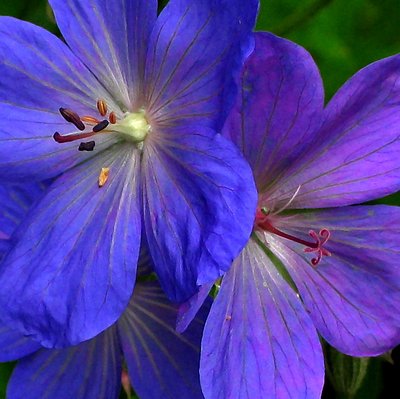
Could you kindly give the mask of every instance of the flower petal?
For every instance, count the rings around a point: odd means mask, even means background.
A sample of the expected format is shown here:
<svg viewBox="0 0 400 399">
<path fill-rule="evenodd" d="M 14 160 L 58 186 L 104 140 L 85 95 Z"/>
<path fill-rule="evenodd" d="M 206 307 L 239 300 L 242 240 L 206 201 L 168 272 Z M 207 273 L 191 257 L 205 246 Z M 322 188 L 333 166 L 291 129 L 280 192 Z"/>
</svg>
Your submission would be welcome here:
<svg viewBox="0 0 400 399">
<path fill-rule="evenodd" d="M 279 227 L 294 235 L 306 234 L 310 228 L 317 231 L 323 228 L 329 229 L 331 236 L 325 247 L 333 254 L 329 257 L 323 257 L 315 269 L 309 264 L 310 254 L 304 253 L 302 248 L 290 241 L 280 242 L 268 238 L 274 251 L 286 265 L 313 320 L 322 336 L 333 346 L 343 353 L 355 356 L 374 356 L 385 352 L 400 343 L 400 318 L 398 310 L 400 306 L 400 208 L 387 206 L 356 206 L 343 209 L 311 212 L 290 217 Z"/>
<path fill-rule="evenodd" d="M 208 0 L 199 1 L 185 0 L 170 0 L 160 15 L 151 36 L 146 67 L 146 103 L 149 111 L 159 124 L 168 125 L 192 121 L 220 129 L 232 104 L 236 91 L 234 76 L 241 68 L 245 57 L 251 51 L 253 44 L 251 33 L 254 26 L 259 0 L 235 1 L 224 0 L 220 1 Z"/>
<path fill-rule="evenodd" d="M 324 377 L 323 355 L 316 331 L 302 304 L 290 286 L 284 281 L 262 249 L 251 239 L 248 244 L 224 278 L 219 292 L 207 320 L 202 343 L 200 374 L 203 392 L 208 399 L 225 398 L 236 399 L 243 398 L 266 399 L 305 398 L 320 398 Z"/>
<path fill-rule="evenodd" d="M 59 145 L 52 137 L 55 132 L 68 133 L 76 129 L 62 118 L 59 112 L 60 107 L 69 108 L 81 115 L 91 114 L 96 106 L 96 98 L 103 98 L 112 103 L 107 93 L 88 70 L 71 52 L 67 46 L 56 37 L 48 32 L 31 24 L 8 17 L 0 17 L 0 118 L 2 122 L 0 133 L 0 175 L 2 180 L 14 181 L 22 178 L 33 177 L 40 180 L 54 176 L 94 154 L 78 152 L 76 142 Z M 109 144 L 99 142 L 96 147 L 97 151 Z M 107 137 L 106 142 L 112 140 Z"/>
<path fill-rule="evenodd" d="M 180 336 L 175 330 L 175 326 L 177 314 L 177 307 L 169 302 L 157 282 L 137 283 L 131 303 L 118 323 L 124 353 L 128 366 L 129 374 L 135 391 L 141 399 L 165 398 L 172 399 L 203 398 L 201 391 L 198 373 L 199 363 L 200 342 L 204 324 L 211 302 L 207 301 L 186 333 Z"/>
<path fill-rule="evenodd" d="M 199 291 L 188 300 L 179 306 L 178 311 L 176 327 L 177 332 L 182 333 L 186 330 L 197 314 L 206 299 L 209 298 L 209 293 L 214 284 L 210 283 L 199 288 Z"/>
<path fill-rule="evenodd" d="M 96 76 L 117 101 L 122 103 L 127 110 L 131 110 L 140 90 L 140 84 L 143 79 L 148 40 L 157 16 L 157 0 L 152 0 L 50 0 L 61 33 L 72 50 Z"/>
<path fill-rule="evenodd" d="M 143 155 L 144 197 L 144 212 L 146 233 L 156 272 L 167 295 L 174 301 L 184 301 L 197 292 L 198 286 L 212 282 L 230 267 L 233 260 L 244 246 L 250 235 L 254 218 L 256 201 L 256 193 L 250 168 L 233 144 L 219 135 L 204 129 L 182 131 L 176 129 L 158 145 L 146 145 Z"/>
<path fill-rule="evenodd" d="M 57 347 L 78 343 L 95 335 L 116 321 L 129 301 L 135 280 L 136 266 L 140 243 L 140 197 L 138 193 L 138 156 L 129 143 L 109 150 L 64 174 L 54 182 L 41 202 L 31 210 L 16 232 L 17 245 L 8 254 L 0 271 L 0 305 L 3 315 L 15 328 L 39 341 L 46 347 Z M 97 179 L 103 166 L 109 167 L 109 178 L 104 187 L 99 188 Z"/>
<path fill-rule="evenodd" d="M 309 53 L 301 47 L 291 42 L 268 33 L 255 33 L 256 45 L 254 52 L 247 60 L 240 79 L 240 92 L 237 98 L 236 104 L 225 124 L 223 134 L 233 140 L 248 160 L 255 175 L 259 191 L 264 191 L 269 187 L 274 184 L 279 174 L 285 172 L 296 160 L 304 149 L 305 145 L 310 144 L 321 121 L 324 97 L 323 86 L 318 69 Z"/>
<path fill-rule="evenodd" d="M 41 348 L 40 344 L 30 339 L 25 337 L 19 332 L 15 331 L 11 329 L 6 326 L 2 325 L 0 328 L 0 362 L 6 362 L 16 360 Z"/>
<path fill-rule="evenodd" d="M 10 379 L 7 391 L 7 399 L 22 399 L 28 397 L 32 399 L 48 399 L 52 398 L 63 399 L 97 399 L 102 398 L 115 399 L 119 397 L 121 381 L 122 361 L 120 349 L 115 326 L 95 338 L 76 346 L 64 349 L 43 349 L 19 361 Z"/>
<path fill-rule="evenodd" d="M 400 189 L 400 161 L 398 155 L 400 151 L 400 133 L 399 129 L 400 117 L 400 54 L 374 63 L 361 70 L 345 84 L 327 106 L 323 124 L 314 142 L 310 145 L 308 153 L 302 161 L 296 163 L 291 171 L 281 178 L 276 191 L 270 193 L 270 199 L 279 198 L 283 203 L 290 199 L 297 187 L 302 187 L 291 205 L 292 208 L 317 208 L 348 205 L 358 203 L 385 196 Z"/>
<path fill-rule="evenodd" d="M 35 184 L 0 184 L 0 202 L 1 206 L 0 213 L 0 239 L 8 239 L 21 221 L 25 216 L 29 208 L 42 194 L 46 186 L 44 183 L 39 183 Z"/>
</svg>

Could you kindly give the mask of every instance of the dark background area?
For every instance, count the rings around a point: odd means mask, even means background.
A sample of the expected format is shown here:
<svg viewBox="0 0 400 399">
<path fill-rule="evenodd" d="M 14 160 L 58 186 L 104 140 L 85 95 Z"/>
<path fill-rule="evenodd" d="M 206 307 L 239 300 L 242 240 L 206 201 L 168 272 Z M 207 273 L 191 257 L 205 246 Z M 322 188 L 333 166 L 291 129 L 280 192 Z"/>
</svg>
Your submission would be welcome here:
<svg viewBox="0 0 400 399">
<path fill-rule="evenodd" d="M 321 71 L 326 90 L 327 101 L 343 83 L 359 69 L 377 60 L 400 52 L 400 0 L 261 0 L 261 7 L 257 26 L 257 30 L 267 30 L 301 44 L 312 54 Z M 347 378 L 343 378 L 343 370 L 331 363 L 333 378 L 327 380 L 322 398 L 327 399 L 347 398 L 352 399 L 392 399 L 400 398 L 400 348 L 396 348 L 392 353 L 382 357 L 368 360 L 365 377 L 357 379 L 361 374 L 353 364 L 352 359 L 346 358 L 341 364 L 347 365 Z M 58 35 L 59 33 L 46 0 L 0 0 L 0 15 L 11 15 L 40 25 Z M 14 364 L 0 364 L 0 399 L 5 398 L 5 388 Z M 396 194 L 375 202 L 400 205 L 400 195 Z M 360 386 L 354 395 L 354 384 Z M 165 5 L 166 1 L 160 1 L 160 9 Z M 121 394 L 121 398 L 126 398 L 126 394 Z"/>
</svg>

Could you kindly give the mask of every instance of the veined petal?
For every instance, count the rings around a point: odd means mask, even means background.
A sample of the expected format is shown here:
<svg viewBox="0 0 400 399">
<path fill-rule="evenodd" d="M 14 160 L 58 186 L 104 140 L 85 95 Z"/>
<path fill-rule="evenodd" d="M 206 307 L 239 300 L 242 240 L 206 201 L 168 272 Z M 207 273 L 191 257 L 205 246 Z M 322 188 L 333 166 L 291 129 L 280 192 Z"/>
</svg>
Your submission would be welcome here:
<svg viewBox="0 0 400 399">
<path fill-rule="evenodd" d="M 186 124 L 191 121 L 220 130 L 232 105 L 236 90 L 234 78 L 241 68 L 245 57 L 252 50 L 253 42 L 251 33 L 254 25 L 258 7 L 258 0 L 236 1 L 222 0 L 218 1 L 212 0 L 195 1 L 189 0 L 170 0 L 160 15 L 151 35 L 146 66 L 146 106 L 159 125 Z"/>
<path fill-rule="evenodd" d="M 117 101 L 123 104 L 126 110 L 131 110 L 137 98 L 143 80 L 145 60 L 149 37 L 157 16 L 157 0 L 50 0 L 61 33 L 72 50 L 97 77 Z"/>
<path fill-rule="evenodd" d="M 294 43 L 268 33 L 255 33 L 256 45 L 254 52 L 247 60 L 239 81 L 240 89 L 236 103 L 224 127 L 223 135 L 233 140 L 249 162 L 254 173 L 259 191 L 263 192 L 275 183 L 279 175 L 287 170 L 312 141 L 321 122 L 324 96 L 322 82 L 318 69 L 309 53 Z"/>
<path fill-rule="evenodd" d="M 117 148 L 112 148 L 86 163 L 72 169 L 57 179 L 37 206 L 30 211 L 26 219 L 16 231 L 16 244 L 4 260 L 0 273 L 0 305 L 3 317 L 17 329 L 39 341 L 46 347 L 57 347 L 75 344 L 92 337 L 116 321 L 129 301 L 135 280 L 136 265 L 140 244 L 140 197 L 138 193 L 138 167 L 139 157 L 128 143 Z M 109 167 L 109 177 L 103 188 L 98 186 L 98 178 L 102 167 Z"/>
<path fill-rule="evenodd" d="M 7 388 L 7 399 L 22 399 L 28 397 L 32 399 L 49 399 L 53 398 L 64 399 L 97 399 L 101 398 L 118 399 L 120 390 L 122 363 L 121 351 L 115 328 L 115 326 L 93 339 L 73 347 L 62 349 L 42 349 L 35 353 L 20 360 L 14 370 Z"/>
<path fill-rule="evenodd" d="M 186 330 L 197 314 L 204 302 L 209 297 L 209 293 L 212 287 L 213 287 L 213 283 L 209 283 L 199 288 L 199 291 L 188 300 L 179 306 L 178 311 L 176 327 L 177 332 L 182 333 Z"/>
<path fill-rule="evenodd" d="M 219 135 L 206 129 L 188 130 L 175 130 L 169 133 L 168 138 L 157 140 L 157 145 L 150 144 L 145 146 L 142 169 L 144 180 L 144 213 L 146 233 L 156 272 L 167 295 L 174 301 L 184 301 L 197 292 L 198 286 L 215 281 L 224 271 L 228 270 L 233 260 L 244 246 L 250 235 L 254 218 L 256 201 L 256 192 L 250 168 L 233 144 Z"/>
<path fill-rule="evenodd" d="M 3 181 L 12 181 L 34 177 L 41 180 L 56 175 L 79 162 L 91 157 L 91 153 L 78 152 L 76 142 L 59 145 L 52 137 L 55 132 L 69 133 L 77 129 L 64 120 L 58 111 L 60 107 L 69 108 L 81 115 L 92 114 L 96 106 L 96 98 L 103 98 L 112 104 L 112 100 L 99 83 L 83 64 L 73 55 L 68 47 L 54 35 L 29 23 L 6 17 L 0 17 L 0 119 L 2 123 L 0 134 L 0 176 Z M 111 139 L 107 138 L 103 144 L 99 141 L 95 150 L 103 149 Z"/>
<path fill-rule="evenodd" d="M 25 216 L 30 206 L 41 196 L 45 189 L 46 185 L 45 183 L 28 183 L 24 184 L 0 184 L 0 202 L 1 206 L 0 211 L 0 241 L 2 238 L 9 238 L 15 229 Z"/>
<path fill-rule="evenodd" d="M 175 330 L 177 307 L 169 302 L 157 282 L 137 283 L 129 306 L 118 323 L 118 327 L 132 385 L 135 391 L 141 399 L 165 398 L 172 399 L 203 398 L 198 375 L 201 336 L 210 305 L 210 301 L 206 302 L 189 328 L 184 334 L 178 334 Z"/>
<path fill-rule="evenodd" d="M 280 228 L 294 235 L 307 234 L 309 229 L 319 230 L 323 228 L 330 230 L 330 238 L 325 247 L 333 255 L 323 257 L 319 264 L 314 268 L 309 264 L 310 254 L 306 254 L 300 246 L 288 240 L 276 241 L 271 237 L 267 239 L 276 255 L 280 257 L 287 267 L 312 318 L 320 333 L 329 343 L 340 351 L 353 356 L 374 356 L 385 352 L 400 343 L 400 318 L 398 310 L 400 306 L 400 211 L 399 207 L 381 206 L 356 206 L 345 208 L 311 212 L 289 217 L 281 222 Z"/>
<path fill-rule="evenodd" d="M 324 377 L 323 355 L 316 331 L 302 304 L 296 294 L 280 275 L 273 264 L 258 245 L 251 240 L 225 276 L 206 323 L 202 344 L 200 371 L 202 388 L 206 398 L 255 399 L 320 398 Z"/>
<path fill-rule="evenodd" d="M 268 194 L 271 200 L 278 199 L 283 203 L 290 199 L 298 186 L 302 187 L 291 205 L 292 208 L 317 208 L 348 205 L 382 197 L 400 189 L 400 159 L 398 155 L 400 151 L 400 54 L 374 63 L 361 70 L 345 84 L 327 106 L 322 127 L 304 159 L 296 164 L 278 183 L 275 191 Z"/>
<path fill-rule="evenodd" d="M 23 336 L 20 332 L 12 330 L 12 329 L 4 325 L 0 325 L 0 362 L 6 362 L 16 360 L 41 348 L 39 343 Z"/>
</svg>

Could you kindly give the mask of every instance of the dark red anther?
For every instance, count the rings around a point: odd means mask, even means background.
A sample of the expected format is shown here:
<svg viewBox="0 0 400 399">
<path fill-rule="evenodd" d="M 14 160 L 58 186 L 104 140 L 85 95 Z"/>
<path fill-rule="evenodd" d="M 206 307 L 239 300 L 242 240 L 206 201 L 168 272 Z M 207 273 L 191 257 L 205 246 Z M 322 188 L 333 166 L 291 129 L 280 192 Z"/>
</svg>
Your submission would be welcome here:
<svg viewBox="0 0 400 399">
<path fill-rule="evenodd" d="M 57 132 L 55 132 L 53 136 L 54 140 L 58 143 L 63 143 L 70 142 L 78 140 L 87 138 L 92 136 L 95 135 L 95 132 L 89 132 L 85 133 L 77 134 L 66 135 L 64 136 Z"/>
<path fill-rule="evenodd" d="M 95 146 L 95 141 L 90 141 L 88 142 L 84 142 L 80 143 L 79 147 L 78 148 L 79 151 L 93 151 Z"/>
<path fill-rule="evenodd" d="M 108 120 L 104 120 L 102 121 L 93 127 L 93 132 L 97 133 L 103 130 L 109 125 L 109 121 Z"/>
<path fill-rule="evenodd" d="M 73 123 L 78 130 L 83 131 L 85 128 L 85 126 L 78 114 L 71 110 L 64 108 L 59 108 L 60 113 L 67 122 L 72 123 Z"/>
</svg>

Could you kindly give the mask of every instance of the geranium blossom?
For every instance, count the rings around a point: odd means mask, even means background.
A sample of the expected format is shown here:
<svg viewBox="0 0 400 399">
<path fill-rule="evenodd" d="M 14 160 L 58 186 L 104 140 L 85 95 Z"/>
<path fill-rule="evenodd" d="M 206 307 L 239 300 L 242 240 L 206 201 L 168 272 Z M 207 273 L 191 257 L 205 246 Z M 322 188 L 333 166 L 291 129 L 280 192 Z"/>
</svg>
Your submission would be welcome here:
<svg viewBox="0 0 400 399">
<path fill-rule="evenodd" d="M 229 398 L 320 398 L 324 377 L 324 361 L 317 331 L 330 345 L 351 356 L 375 356 L 389 350 L 400 342 L 400 208 L 378 205 L 356 205 L 397 191 L 400 187 L 400 55 L 394 56 L 369 65 L 349 80 L 324 109 L 322 84 L 318 70 L 309 54 L 299 46 L 269 34 L 256 34 L 256 49 L 246 64 L 240 80 L 241 88 L 237 102 L 224 128 L 224 134 L 236 143 L 252 166 L 259 193 L 259 200 L 252 238 L 225 276 L 207 321 L 202 344 L 201 381 L 206 399 Z"/>
<path fill-rule="evenodd" d="M 60 349 L 50 349 L 42 348 L 39 343 L 32 340 L 4 325 L 0 325 L 0 361 L 18 360 L 7 388 L 7 398 L 12 399 L 26 398 L 41 399 L 56 397 L 62 399 L 80 399 L 119 398 L 122 368 L 127 367 L 132 385 L 142 399 L 165 398 L 202 398 L 198 373 L 200 352 L 200 342 L 204 324 L 210 304 L 205 305 L 188 331 L 182 335 L 175 332 L 176 306 L 168 301 L 157 282 L 139 281 L 136 285 L 132 298 L 126 310 L 115 324 L 94 338 L 76 346 Z M 4 253 L 4 249 L 13 245 L 12 234 L 18 224 L 24 217 L 32 203 L 38 199 L 44 190 L 44 185 L 31 184 L 22 186 L 8 185 L 0 185 L 0 201 L 2 205 L 0 212 L 0 225 L 4 234 L 0 236 L 0 260 Z M 148 257 L 141 255 L 139 266 L 139 273 L 142 277 L 151 267 Z"/>
<path fill-rule="evenodd" d="M 156 270 L 163 288 L 172 300 L 181 301 L 193 294 L 201 284 L 214 279 L 226 271 L 245 243 L 251 231 L 251 220 L 256 204 L 256 194 L 248 165 L 233 145 L 218 134 L 232 103 L 236 87 L 233 78 L 252 46 L 251 33 L 257 10 L 258 1 L 172 0 L 157 18 L 157 0 L 50 0 L 61 32 L 67 44 L 43 29 L 5 16 L 0 18 L 0 114 L 2 121 L 0 132 L 0 180 L 19 182 L 57 177 L 40 202 L 29 213 L 15 235 L 17 243 L 7 255 L 0 273 L 0 305 L 5 322 L 23 333 L 41 341 L 44 346 L 57 347 L 77 343 L 94 336 L 116 321 L 128 303 L 134 285 L 141 232 L 145 231 Z"/>
</svg>

